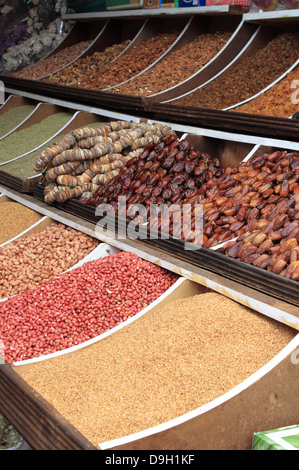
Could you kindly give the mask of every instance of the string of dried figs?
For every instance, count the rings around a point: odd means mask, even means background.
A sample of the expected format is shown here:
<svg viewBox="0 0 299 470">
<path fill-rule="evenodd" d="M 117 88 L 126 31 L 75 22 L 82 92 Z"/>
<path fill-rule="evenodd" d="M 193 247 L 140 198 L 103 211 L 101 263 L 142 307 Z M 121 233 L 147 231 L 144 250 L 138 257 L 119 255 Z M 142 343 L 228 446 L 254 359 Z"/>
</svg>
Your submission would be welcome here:
<svg viewBox="0 0 299 470">
<path fill-rule="evenodd" d="M 132 158 L 137 158 L 149 142 L 157 142 L 161 136 L 168 135 L 173 132 L 170 127 L 162 124 L 135 123 L 128 121 L 114 121 L 97 128 L 85 128 L 77 129 L 68 134 L 60 141 L 51 145 L 41 152 L 36 161 L 34 169 L 38 172 L 44 172 L 41 181 L 45 186 L 44 191 L 44 198 L 46 203 L 61 202 L 78 197 L 87 192 L 93 192 L 100 186 L 108 182 L 119 173 L 121 168 Z"/>
</svg>

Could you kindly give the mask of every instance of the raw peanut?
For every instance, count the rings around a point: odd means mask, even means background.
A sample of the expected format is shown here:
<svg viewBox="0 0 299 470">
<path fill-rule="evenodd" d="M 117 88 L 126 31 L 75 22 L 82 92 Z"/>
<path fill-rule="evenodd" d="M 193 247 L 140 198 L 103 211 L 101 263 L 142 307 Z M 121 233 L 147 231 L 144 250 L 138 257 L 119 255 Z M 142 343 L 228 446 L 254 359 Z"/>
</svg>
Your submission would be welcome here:
<svg viewBox="0 0 299 470">
<path fill-rule="evenodd" d="M 136 314 L 156 299 L 170 287 L 177 279 L 176 275 L 146 261 L 129 252 L 121 252 L 98 260 L 89 262 L 74 270 L 44 282 L 42 286 L 30 289 L 0 304 L 0 327 L 1 337 L 6 345 L 5 359 L 7 363 L 41 356 L 79 344 L 103 333 Z M 60 306 L 53 309 L 53 305 Z"/>
<path fill-rule="evenodd" d="M 1 248 L 1 253 L 0 270 L 7 281 L 0 286 L 0 298 L 5 298 L 17 294 L 27 288 L 36 286 L 53 276 L 60 274 L 80 261 L 97 247 L 99 242 L 95 239 L 62 224 L 53 224 L 41 232 L 29 235 L 22 239 L 13 242 Z"/>
</svg>

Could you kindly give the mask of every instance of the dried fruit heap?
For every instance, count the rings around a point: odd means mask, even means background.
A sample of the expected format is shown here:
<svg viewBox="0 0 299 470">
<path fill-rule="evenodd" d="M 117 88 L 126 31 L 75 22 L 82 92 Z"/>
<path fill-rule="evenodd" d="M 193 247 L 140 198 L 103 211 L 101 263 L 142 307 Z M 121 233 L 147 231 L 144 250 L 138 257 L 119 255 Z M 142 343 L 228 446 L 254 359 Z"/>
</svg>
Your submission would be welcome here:
<svg viewBox="0 0 299 470">
<path fill-rule="evenodd" d="M 95 128 L 85 128 L 72 131 L 62 141 L 55 143 L 43 151 L 36 160 L 35 171 L 44 173 L 42 181 L 45 185 L 45 199 L 46 203 L 63 202 L 72 198 L 77 198 L 87 191 L 94 191 L 119 173 L 121 167 L 125 165 L 129 160 L 139 155 L 149 142 L 158 142 L 161 136 L 172 134 L 174 132 L 166 125 L 138 123 L 126 121 L 114 121 L 106 125 Z"/>
<path fill-rule="evenodd" d="M 127 216 L 130 217 L 130 210 L 134 208 L 134 204 L 144 204 L 147 209 L 147 216 L 151 215 L 149 208 L 151 204 L 182 205 L 189 204 L 190 216 L 190 230 L 175 233 L 174 224 L 170 225 L 169 234 L 196 243 L 200 240 L 205 248 L 210 248 L 237 237 L 237 242 L 231 242 L 224 252 L 231 256 L 297 280 L 299 275 L 299 155 L 295 152 L 279 151 L 255 157 L 249 161 L 224 169 L 220 167 L 218 160 L 197 151 L 184 140 L 180 142 L 177 138 L 172 136 L 162 139 L 157 145 L 150 144 L 139 157 L 131 160 L 110 183 L 97 190 L 87 202 L 89 205 L 110 204 L 116 212 L 118 196 L 125 196 L 127 203 Z M 155 217 L 148 217 L 149 225 L 157 230 L 166 231 L 165 220 L 159 211 Z M 194 229 L 198 204 L 203 206 L 203 233 Z M 261 236 L 254 238 L 253 234 L 258 235 L 258 231 L 263 231 Z M 267 239 L 267 244 L 261 244 Z"/>
</svg>

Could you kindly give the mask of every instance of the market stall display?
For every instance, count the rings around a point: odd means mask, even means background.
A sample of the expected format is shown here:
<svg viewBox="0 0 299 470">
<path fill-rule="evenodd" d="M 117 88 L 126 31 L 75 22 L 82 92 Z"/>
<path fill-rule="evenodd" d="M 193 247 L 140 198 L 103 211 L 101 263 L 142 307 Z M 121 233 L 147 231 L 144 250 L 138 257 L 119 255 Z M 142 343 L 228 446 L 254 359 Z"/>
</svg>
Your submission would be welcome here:
<svg viewBox="0 0 299 470">
<path fill-rule="evenodd" d="M 93 192 L 119 173 L 121 168 L 130 160 L 138 157 L 146 145 L 150 142 L 158 142 L 161 136 L 173 133 L 170 127 L 165 125 L 140 123 L 125 121 L 116 121 L 97 128 L 85 128 L 74 130 L 62 140 L 45 149 L 37 158 L 34 168 L 36 172 L 45 172 L 41 181 L 45 184 L 45 202 L 50 203 L 55 201 L 60 202 L 79 197 L 86 192 Z"/>
<path fill-rule="evenodd" d="M 298 368 L 299 192 L 299 157 L 298 126 L 285 105 L 288 83 L 293 106 L 297 97 L 296 73 L 298 37 L 296 13 L 269 20 L 243 22 L 238 12 L 228 7 L 228 16 L 194 11 L 197 17 L 206 21 L 206 29 L 197 28 L 202 22 L 174 8 L 162 14 L 135 12 L 129 22 L 117 12 L 79 19 L 68 40 L 47 57 L 51 63 L 71 46 L 97 37 L 81 55 L 59 71 L 45 68 L 47 58 L 36 64 L 49 77 L 7 77 L 5 102 L 0 111 L 0 124 L 8 111 L 17 122 L 0 140 L 0 214 L 3 220 L 0 236 L 0 410 L 34 449 L 162 449 L 250 449 L 254 431 L 298 424 Z M 186 94 L 170 95 L 181 87 L 163 66 L 173 59 L 175 71 L 191 45 L 196 45 L 198 62 L 177 80 L 183 80 Z M 264 104 L 258 103 L 261 115 L 243 107 L 276 90 L 278 94 L 276 118 Z M 207 100 L 197 104 L 194 93 L 209 90 Z M 194 98 L 191 104 L 176 106 L 177 96 Z M 208 50 L 215 36 L 224 40 L 212 51 Z M 146 51 L 146 45 L 159 52 L 153 56 Z M 236 421 L 235 416 L 242 416 L 242 426 Z M 124 114 L 134 108 L 134 115 Z"/>
<path fill-rule="evenodd" d="M 0 138 L 3 138 L 7 134 L 12 131 L 22 123 L 34 110 L 36 106 L 28 104 L 28 105 L 21 106 L 8 110 L 3 114 L 1 114 L 0 119 L 0 127 L 1 129 Z"/>
<path fill-rule="evenodd" d="M 152 64 L 166 52 L 179 36 L 181 30 L 177 29 L 166 32 L 162 32 L 152 37 L 145 39 L 137 44 L 132 46 L 126 53 L 122 55 L 110 64 L 101 69 L 101 73 L 92 79 L 87 78 L 82 80 L 80 83 L 75 85 L 81 88 L 85 88 L 101 90 L 109 88 L 119 84 L 134 76 L 145 69 Z"/>
<path fill-rule="evenodd" d="M 296 31 L 279 32 L 272 38 L 263 40 L 257 47 L 241 56 L 239 60 L 221 73 L 219 77 L 214 78 L 211 82 L 202 86 L 196 90 L 180 98 L 171 101 L 170 104 L 192 107 L 206 108 L 220 110 L 239 103 L 249 98 L 269 85 L 294 64 L 298 58 L 297 51 L 298 47 L 299 35 Z"/>
<path fill-rule="evenodd" d="M 106 66 L 115 59 L 127 48 L 130 43 L 129 38 L 119 44 L 115 44 L 111 46 L 107 46 L 103 51 L 95 51 L 92 55 L 76 60 L 73 64 L 68 66 L 44 79 L 45 82 L 53 83 L 68 86 L 72 86 L 76 85 L 80 86 L 82 82 L 86 84 L 88 80 L 94 80 L 101 69 Z"/>
<path fill-rule="evenodd" d="M 189 204 L 193 223 L 191 225 L 188 232 L 176 233 L 171 223 L 176 219 L 173 213 L 169 228 L 169 219 L 160 212 L 156 216 L 147 211 L 146 219 L 152 227 L 163 232 L 167 227 L 173 235 L 195 243 L 198 238 L 205 248 L 210 248 L 230 239 L 244 234 L 266 224 L 265 219 L 270 221 L 280 216 L 281 226 L 296 219 L 298 183 L 297 167 L 299 160 L 298 154 L 294 152 L 279 151 L 263 155 L 227 168 L 222 167 L 217 159 L 192 147 L 186 139 L 181 141 L 172 136 L 146 148 L 139 158 L 128 162 L 110 182 L 95 191 L 85 203 L 95 206 L 110 204 L 117 210 L 117 198 L 125 195 L 127 202 L 127 217 L 130 213 L 130 204 L 133 208 L 136 203 L 145 204 L 146 208 L 152 204 L 179 204 L 178 210 L 180 213 L 180 207 Z M 193 229 L 196 217 L 196 204 L 201 204 L 203 208 L 203 231 Z"/>
<path fill-rule="evenodd" d="M 296 337 L 296 331 L 252 311 L 225 297 L 212 292 L 208 292 L 179 299 L 147 313 L 120 330 L 85 348 L 72 353 L 28 365 L 22 370 L 22 365 L 17 367 L 17 372 L 96 446 L 108 449 L 120 445 L 123 437 L 131 437 L 133 449 L 143 448 L 142 439 L 157 433 L 159 424 L 164 424 L 164 447 L 168 441 L 167 430 L 176 434 L 175 448 L 195 449 L 203 442 L 200 433 L 195 433 L 188 443 L 185 439 L 187 434 L 190 439 L 189 431 L 179 433 L 180 425 L 192 426 L 192 417 L 206 404 L 222 396 L 247 379 L 272 359 Z M 223 442 L 223 435 L 220 429 L 216 437 Z M 154 449 L 161 448 L 156 441 Z M 184 414 L 186 420 L 178 421 Z M 193 430 L 197 426 L 193 418 Z M 188 420 L 188 413 L 192 412 L 192 416 Z M 124 444 L 131 440 L 124 439 Z"/>
<path fill-rule="evenodd" d="M 74 119 L 71 119 L 69 125 L 63 127 L 62 133 L 49 140 L 44 146 L 40 146 L 34 151 L 25 153 L 25 155 L 20 158 L 16 158 L 0 166 L 0 182 L 2 182 L 13 189 L 17 189 L 21 192 L 27 193 L 31 193 L 37 181 L 39 181 L 41 177 L 41 173 L 37 174 L 34 170 L 34 166 L 37 158 L 40 154 L 50 146 L 65 138 L 68 131 L 73 129 L 77 124 L 84 123 L 91 128 L 99 127 L 106 123 L 99 121 L 100 116 L 96 116 L 91 113 L 78 112 L 74 114 Z"/>
<path fill-rule="evenodd" d="M 61 112 L 55 112 L 49 116 L 40 121 L 20 130 L 17 130 L 0 141 L 0 164 L 4 164 L 29 152 L 40 146 L 49 140 L 63 128 L 72 118 L 72 113 L 68 110 L 61 110 Z"/>
<path fill-rule="evenodd" d="M 136 78 L 122 85 L 116 87 L 111 90 L 113 92 L 131 95 L 148 96 L 162 91 L 180 83 L 195 73 L 217 54 L 226 43 L 232 34 L 230 31 L 218 31 L 214 33 L 200 34 L 192 41 L 175 51 L 170 53 L 156 65 L 146 71 Z"/>
<path fill-rule="evenodd" d="M 268 89 L 262 93 L 245 103 L 239 106 L 231 108 L 231 111 L 243 113 L 255 114 L 269 116 L 273 116 L 287 118 L 292 117 L 298 110 L 298 83 L 299 71 L 297 67 L 288 73 L 288 74 Z"/>
<path fill-rule="evenodd" d="M 60 50 L 56 53 L 47 58 L 46 58 L 31 66 L 25 67 L 19 71 L 12 74 L 12 76 L 25 79 L 38 79 L 54 72 L 60 68 L 70 63 L 86 50 L 91 44 L 92 40 L 87 41 L 82 41 L 69 47 Z"/>
</svg>

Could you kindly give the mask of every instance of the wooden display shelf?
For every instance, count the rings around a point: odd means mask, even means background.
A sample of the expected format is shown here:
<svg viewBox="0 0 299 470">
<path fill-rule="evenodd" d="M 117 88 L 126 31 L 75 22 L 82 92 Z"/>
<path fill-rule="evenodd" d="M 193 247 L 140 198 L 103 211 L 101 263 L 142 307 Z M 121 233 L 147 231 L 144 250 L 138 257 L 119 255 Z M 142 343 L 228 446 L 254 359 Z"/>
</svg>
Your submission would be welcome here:
<svg viewBox="0 0 299 470">
<path fill-rule="evenodd" d="M 106 443 L 99 447 L 93 445 L 62 415 L 22 379 L 16 368 L 5 364 L 0 364 L 0 410 L 34 449 L 55 450 L 108 450 L 173 449 L 176 445 L 181 451 L 187 443 L 194 449 L 211 449 L 215 444 L 215 436 L 219 438 L 217 444 L 218 448 L 250 449 L 252 432 L 264 427 L 268 429 L 296 423 L 298 415 L 298 380 L 297 367 L 292 358 L 299 346 L 298 334 L 294 341 L 276 358 L 225 397 L 213 404 L 196 411 L 189 416 L 153 430 L 147 430 L 139 436 L 127 436 L 114 442 Z M 126 237 L 118 239 L 98 226 L 57 207 L 51 207 L 29 195 L 24 195 L 1 184 L 0 193 L 62 223 L 66 224 L 123 250 L 129 250 L 141 257 L 183 276 L 191 283 L 209 288 L 276 320 L 299 330 L 299 314 L 296 306 L 222 276 L 165 251 L 156 246 L 150 246 L 139 240 L 132 240 Z M 122 115 L 116 111 L 120 108 L 113 102 L 111 107 L 108 96 L 104 115 L 117 119 L 121 116 L 135 119 L 164 120 L 178 130 L 223 134 L 230 133 L 234 139 L 236 131 L 242 132 L 243 145 L 259 143 L 262 137 L 264 145 L 270 145 L 273 138 L 290 148 L 299 148 L 298 125 L 295 121 L 230 113 L 198 110 L 186 115 L 182 109 L 171 109 L 159 106 L 149 111 L 141 112 L 139 116 L 125 116 L 127 110 L 140 110 L 134 103 L 127 107 L 121 107 Z M 103 110 L 93 107 L 101 104 L 86 97 L 78 104 L 75 95 L 57 97 L 54 90 L 48 95 L 32 94 L 32 85 L 29 80 L 25 87 L 19 85 L 6 91 L 59 104 L 68 105 L 73 109 L 79 109 L 100 114 Z M 197 14 L 233 14 L 227 7 L 212 7 L 208 10 L 193 12 Z M 132 10 L 127 12 L 108 12 L 108 18 L 132 16 Z M 190 14 L 190 8 L 185 12 L 166 11 L 169 16 Z M 165 14 L 161 10 L 154 12 L 145 11 L 151 16 Z M 241 430 L 237 425 L 240 416 L 245 417 Z M 139 9 L 135 17 L 143 16 Z M 219 437 L 219 426 L 223 430 Z"/>
<path fill-rule="evenodd" d="M 1 403 L 0 408 L 1 412 L 6 418 L 15 428 L 34 450 L 94 450 L 97 449 L 66 420 L 45 400 L 31 387 L 26 383 L 12 367 L 6 364 L 0 364 L 0 399 Z"/>
<path fill-rule="evenodd" d="M 250 22 L 254 22 L 258 24 L 271 24 L 276 25 L 297 23 L 299 19 L 299 9 L 279 9 L 272 11 L 256 12 L 254 11 L 245 13 L 243 16 L 244 21 Z"/>
<path fill-rule="evenodd" d="M 228 21 L 234 31 L 231 38 L 223 49 L 207 64 L 192 76 L 173 87 L 155 94 L 147 96 L 129 95 L 112 91 L 123 83 L 113 85 L 101 90 L 60 85 L 37 80 L 20 79 L 12 76 L 1 77 L 7 88 L 28 92 L 34 91 L 51 99 L 56 98 L 75 102 L 88 106 L 92 103 L 97 106 L 116 111 L 133 112 L 138 111 L 143 117 L 173 121 L 172 114 L 175 122 L 184 117 L 186 125 L 194 125 L 194 118 L 202 125 L 217 129 L 234 130 L 253 133 L 258 132 L 262 134 L 291 139 L 297 139 L 296 125 L 290 124 L 287 130 L 287 120 L 283 118 L 276 118 L 274 122 L 272 116 L 259 116 L 242 113 L 235 113 L 237 118 L 233 115 L 235 104 L 229 107 L 230 111 L 176 105 L 176 100 L 193 92 L 211 82 L 223 72 L 236 63 L 244 56 L 266 40 L 273 38 L 278 33 L 285 30 L 288 24 L 282 21 L 278 24 L 270 22 L 266 24 L 257 24 L 253 21 L 245 21 L 242 16 L 229 16 Z M 131 31 L 134 38 L 126 50 L 127 51 L 144 38 L 149 37 L 157 31 L 165 31 L 170 27 L 177 26 L 182 30 L 178 39 L 168 51 L 144 70 L 126 80 L 123 84 L 136 80 L 144 73 L 186 41 L 194 36 L 194 32 L 201 30 L 204 19 L 199 15 L 193 15 L 189 10 L 189 16 L 173 15 L 167 10 L 166 15 L 143 16 L 149 12 L 146 8 L 139 17 L 127 17 L 119 11 L 107 13 L 116 14 L 112 18 L 106 19 L 107 23 L 92 45 L 81 57 L 85 57 L 97 50 L 102 51 L 104 46 L 113 42 L 113 31 L 118 34 L 124 28 L 128 34 L 125 23 L 135 24 L 140 28 L 138 33 L 132 26 Z M 205 17 L 212 31 L 221 22 L 222 16 L 211 16 Z M 94 20 L 106 17 L 99 13 L 100 16 L 91 15 Z M 293 21 L 298 23 L 298 16 L 293 16 Z"/>
<path fill-rule="evenodd" d="M 33 449 L 84 450 L 100 449 L 105 450 L 176 449 L 250 449 L 252 432 L 263 426 L 267 429 L 296 423 L 298 396 L 298 384 L 295 363 L 293 359 L 299 344 L 299 334 L 276 358 L 220 399 L 189 414 L 168 423 L 132 436 L 125 436 L 118 440 L 94 446 L 69 421 L 22 379 L 18 371 L 18 366 L 9 366 L 3 363 L 0 367 L 0 393 L 1 411 L 29 444 Z M 112 234 L 91 223 L 55 207 L 49 206 L 33 197 L 9 190 L 5 186 L 0 186 L 0 192 L 14 200 L 43 214 L 112 245 L 121 250 L 130 251 L 147 260 L 185 277 L 187 283 L 183 290 L 185 296 L 199 291 L 202 285 L 222 294 L 254 310 L 299 330 L 299 317 L 298 308 L 247 287 L 184 261 L 154 246 L 149 246 L 138 240 L 132 240 L 124 236 L 120 239 L 113 237 Z M 232 416 L 241 416 L 246 416 L 246 424 L 240 431 L 232 420 Z M 219 427 L 217 423 L 221 423 L 222 430 L 220 438 L 216 431 Z M 274 408 L 271 397 L 277 397 Z M 215 434 L 218 440 L 215 444 Z"/>
<path fill-rule="evenodd" d="M 203 266 L 196 266 L 191 262 L 163 249 L 153 244 L 148 244 L 142 240 L 128 238 L 127 233 L 119 232 L 119 235 L 108 231 L 95 221 L 86 220 L 80 215 L 68 212 L 63 208 L 58 205 L 50 206 L 33 195 L 25 194 L 21 194 L 17 191 L 8 188 L 0 184 L 0 192 L 12 199 L 54 220 L 87 234 L 121 250 L 130 251 L 143 259 L 159 265 L 166 269 L 227 296 L 234 300 L 255 310 L 299 330 L 299 316 L 298 307 L 284 300 L 278 299 L 266 293 L 258 291 L 252 287 L 241 284 L 237 281 L 223 276 L 219 273 L 212 272 Z"/>
<path fill-rule="evenodd" d="M 203 33 L 215 31 L 230 30 L 232 35 L 222 49 L 194 74 L 183 81 L 169 88 L 153 94 L 149 95 L 144 98 L 145 104 L 145 109 L 150 109 L 151 103 L 163 103 L 171 100 L 186 93 L 211 79 L 218 74 L 233 61 L 236 56 L 243 50 L 256 34 L 258 30 L 257 25 L 244 22 L 235 17 L 231 17 L 229 21 L 221 22 L 221 17 L 212 16 L 207 19 L 199 16 L 195 16 L 190 26 L 190 34 L 194 29 L 199 35 L 199 30 Z"/>
<path fill-rule="evenodd" d="M 86 13 L 71 13 L 63 15 L 63 19 L 71 21 L 80 21 L 85 20 L 94 21 L 104 17 L 104 19 L 111 18 L 123 18 L 128 17 L 132 18 L 137 17 L 159 17 L 163 16 L 174 17 L 196 15 L 210 16 L 211 15 L 242 15 L 249 11 L 249 7 L 238 5 L 218 5 L 216 6 L 203 6 L 188 8 L 190 7 L 182 8 L 170 8 L 150 9 L 146 8 L 111 11 L 106 11 Z"/>
</svg>

